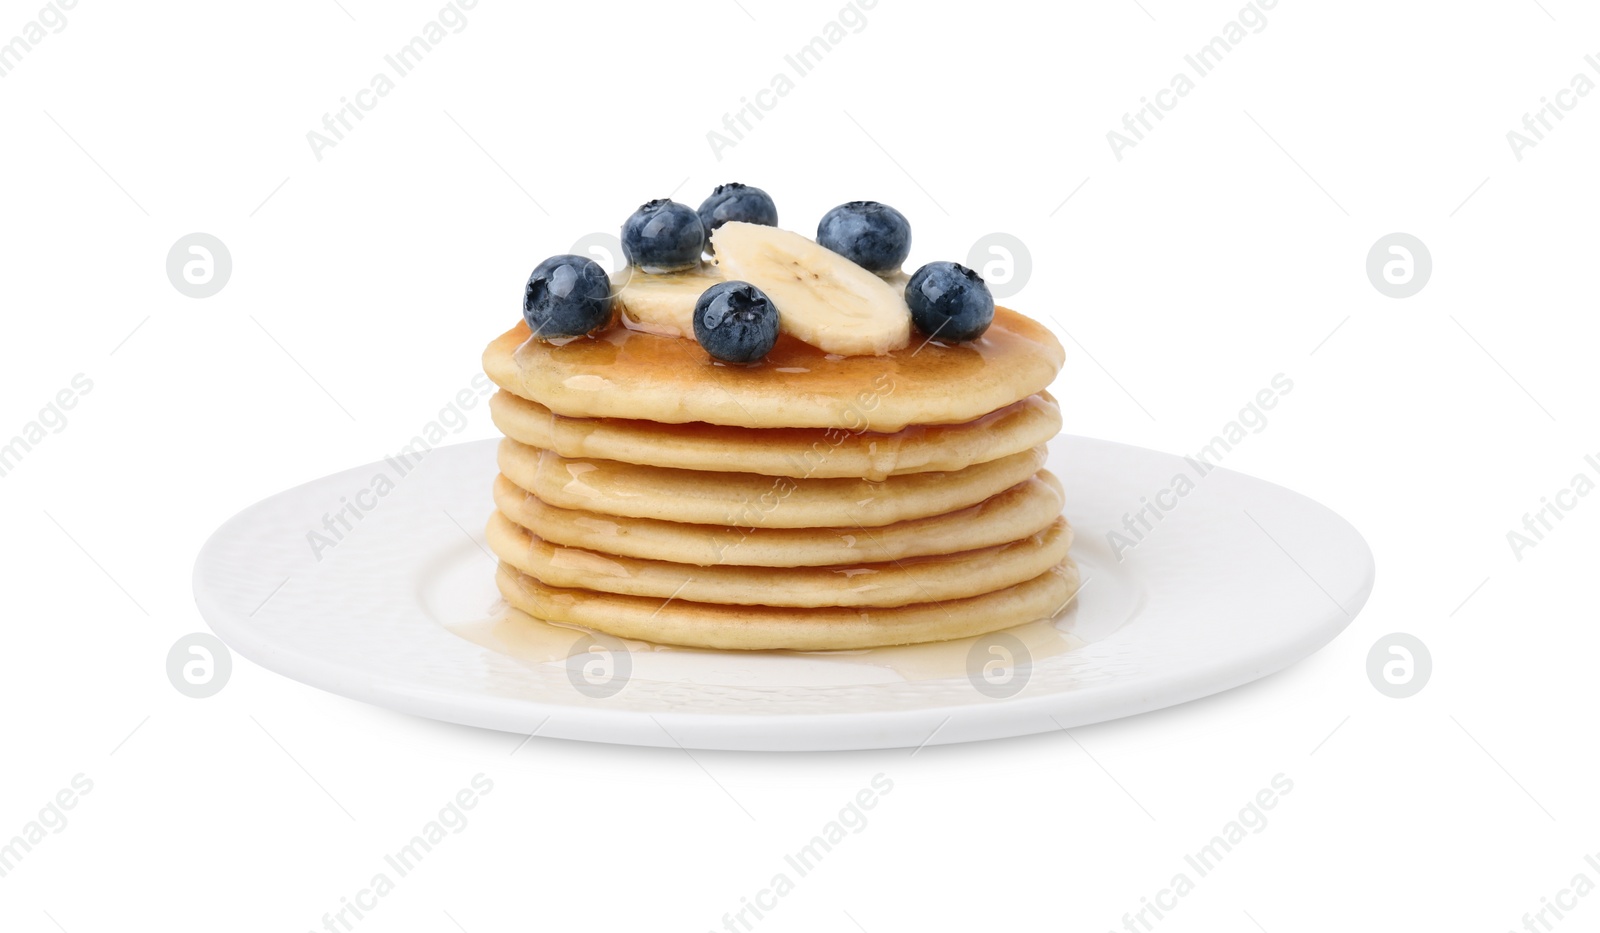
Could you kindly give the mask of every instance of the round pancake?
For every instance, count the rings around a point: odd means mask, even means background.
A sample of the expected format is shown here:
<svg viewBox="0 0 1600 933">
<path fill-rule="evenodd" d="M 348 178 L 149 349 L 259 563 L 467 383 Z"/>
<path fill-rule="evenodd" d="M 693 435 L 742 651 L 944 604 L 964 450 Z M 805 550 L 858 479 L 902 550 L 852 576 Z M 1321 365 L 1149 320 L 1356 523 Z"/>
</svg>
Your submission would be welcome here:
<svg viewBox="0 0 1600 933">
<path fill-rule="evenodd" d="M 514 522 L 549 542 L 629 557 L 673 561 L 686 564 L 791 567 L 883 562 L 1002 544 L 1038 533 L 1048 527 L 1062 511 L 1064 498 L 1059 480 L 1043 469 L 1034 476 L 973 506 L 948 513 L 869 529 L 857 527 L 741 529 L 604 515 L 548 505 L 501 474 L 494 483 L 495 506 Z"/>
<path fill-rule="evenodd" d="M 508 438 L 500 443 L 498 461 L 501 472 L 518 486 L 555 506 L 613 515 L 722 526 L 800 528 L 847 526 L 870 527 L 941 514 L 974 505 L 1034 475 L 1043 465 L 1047 450 L 1042 446 L 958 471 L 937 471 L 892 476 L 879 484 L 852 478 L 803 479 L 663 468 L 598 459 L 565 459 L 551 451 L 535 449 Z"/>
<path fill-rule="evenodd" d="M 962 598 L 993 591 L 1031 579 L 1067 557 L 1072 535 L 1064 519 L 1059 518 L 1046 530 L 1016 541 L 991 547 L 884 563 L 815 567 L 777 568 L 724 565 L 706 566 L 622 557 L 558 545 L 539 539 L 497 511 L 491 517 L 486 531 L 489 548 L 502 561 L 550 586 L 665 599 L 677 597 L 696 602 L 745 605 L 809 607 L 861 606 L 889 607 Z"/>
<path fill-rule="evenodd" d="M 1064 610 L 1079 588 L 1077 566 L 1069 559 L 1030 580 L 986 594 L 938 603 L 922 603 L 890 608 L 802 608 L 732 606 L 600 593 L 547 586 L 502 562 L 495 579 L 508 604 L 538 619 L 584 627 L 620 637 L 673 645 L 732 650 L 849 650 L 947 640 L 983 634 L 1050 617 Z"/>
<path fill-rule="evenodd" d="M 493 422 L 504 434 L 528 446 L 552 450 L 567 458 L 589 457 L 672 468 L 755 473 L 801 478 L 855 477 L 876 480 L 903 473 L 957 469 L 1016 453 L 1044 443 L 1060 432 L 1062 422 L 1058 403 L 1047 393 L 1036 394 L 972 421 L 959 424 L 913 425 L 894 433 L 796 428 L 755 429 L 697 423 L 664 426 L 653 422 L 617 418 L 591 419 L 560 416 L 544 406 L 502 390 L 489 399 Z"/>
<path fill-rule="evenodd" d="M 968 422 L 1046 389 L 1064 363 L 1063 349 L 1047 327 L 1009 309 L 997 307 L 992 325 L 979 340 L 956 344 L 928 341 L 880 356 L 838 357 L 783 335 L 763 362 L 749 366 L 714 362 L 696 341 L 613 326 L 595 335 L 554 342 L 533 339 L 522 321 L 493 341 L 483 353 L 484 370 L 500 387 L 569 417 L 638 419 L 671 424 L 698 422 L 754 428 L 831 428 L 852 431 L 895 432 L 911 424 L 942 424 Z"/>
</svg>

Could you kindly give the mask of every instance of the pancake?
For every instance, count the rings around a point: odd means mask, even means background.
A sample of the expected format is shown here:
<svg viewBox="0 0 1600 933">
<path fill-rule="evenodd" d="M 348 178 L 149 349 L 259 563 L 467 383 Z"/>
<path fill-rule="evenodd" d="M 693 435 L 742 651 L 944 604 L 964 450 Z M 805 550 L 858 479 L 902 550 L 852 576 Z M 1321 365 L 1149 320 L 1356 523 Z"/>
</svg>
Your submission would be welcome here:
<svg viewBox="0 0 1600 933">
<path fill-rule="evenodd" d="M 483 354 L 484 371 L 503 389 L 569 417 L 639 419 L 666 424 L 697 422 L 753 428 L 831 428 L 851 431 L 896 432 L 912 424 L 951 424 L 971 421 L 1046 389 L 1064 362 L 1063 348 L 1046 327 L 1009 309 L 997 307 L 992 325 L 979 340 L 957 344 L 928 341 L 880 356 L 836 356 L 783 335 L 762 364 L 746 366 L 715 363 L 695 341 L 613 326 L 594 335 L 551 343 L 531 338 L 527 325 L 521 321 L 490 344 Z"/>
<path fill-rule="evenodd" d="M 545 406 L 502 390 L 489 399 L 493 423 L 507 436 L 529 446 L 552 450 L 567 458 L 593 457 L 623 462 L 684 469 L 759 473 L 764 475 L 813 478 L 850 477 L 877 480 L 904 473 L 957 469 L 1017 453 L 1048 441 L 1060 431 L 1062 422 L 1058 403 L 1046 393 L 1036 394 L 971 421 L 959 424 L 913 425 L 894 433 L 806 428 L 745 428 L 699 423 L 664 425 L 642 420 L 572 418 L 556 414 Z"/>
<path fill-rule="evenodd" d="M 1035 577 L 1066 558 L 1072 534 L 1062 517 L 1042 532 L 1003 545 L 891 562 L 815 567 L 778 568 L 725 565 L 704 566 L 623 557 L 553 544 L 534 536 L 499 512 L 493 513 L 487 527 L 487 545 L 502 561 L 550 586 L 665 599 L 675 596 L 690 601 L 723 604 L 806 607 L 863 606 L 886 607 L 963 598 L 1000 589 Z"/>
<path fill-rule="evenodd" d="M 868 529 L 858 527 L 741 529 L 621 517 L 554 507 L 523 490 L 503 475 L 494 484 L 495 506 L 514 522 L 550 542 L 628 557 L 665 560 L 697 565 L 724 564 L 767 567 L 795 567 L 853 563 L 874 563 L 1002 544 L 1045 530 L 1061 513 L 1064 500 L 1059 480 L 1042 469 L 1038 474 L 978 504 L 949 513 Z"/>
<path fill-rule="evenodd" d="M 733 606 L 601 593 L 548 586 L 502 562 L 495 581 L 511 606 L 541 620 L 580 626 L 620 637 L 674 645 L 719 649 L 845 650 L 946 640 L 983 634 L 1054 616 L 1064 609 L 1078 590 L 1078 571 L 1070 559 L 1030 580 L 983 595 L 936 603 L 922 603 L 890 608 L 800 608 Z"/>
<path fill-rule="evenodd" d="M 873 527 L 940 514 L 974 505 L 1029 478 L 1042 467 L 1047 453 L 1043 446 L 957 471 L 922 472 L 891 477 L 880 483 L 850 478 L 805 479 L 663 468 L 595 459 L 568 459 L 506 439 L 500 443 L 498 461 L 501 472 L 518 486 L 555 506 L 621 516 L 724 526 L 798 528 L 846 526 Z"/>
</svg>

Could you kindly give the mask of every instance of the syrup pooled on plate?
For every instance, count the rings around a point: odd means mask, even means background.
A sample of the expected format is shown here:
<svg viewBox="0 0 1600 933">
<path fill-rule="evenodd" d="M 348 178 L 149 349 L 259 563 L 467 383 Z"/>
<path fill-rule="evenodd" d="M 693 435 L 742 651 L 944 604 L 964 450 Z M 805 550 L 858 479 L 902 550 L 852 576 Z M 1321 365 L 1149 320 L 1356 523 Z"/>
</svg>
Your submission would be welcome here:
<svg viewBox="0 0 1600 933">
<path fill-rule="evenodd" d="M 987 635 L 931 643 L 837 651 L 770 651 L 742 652 L 735 656 L 759 664 L 762 657 L 795 657 L 847 667 L 867 667 L 889 672 L 909 683 L 965 677 L 969 673 L 968 659 L 974 645 L 989 640 Z M 561 663 L 588 649 L 578 644 L 587 633 L 585 629 L 544 622 L 514 608 L 504 607 L 501 612 L 486 619 L 446 626 L 450 632 L 474 644 L 532 667 Z M 1075 602 L 1056 620 L 1039 620 L 1003 630 L 1023 643 L 1033 664 L 1072 651 L 1087 643 L 1069 630 L 1076 612 Z M 697 658 L 715 659 L 716 669 L 727 668 L 727 654 L 625 639 L 628 650 L 636 654 L 668 653 L 680 657 L 689 670 Z M 836 684 L 838 679 L 827 676 L 818 686 Z"/>
</svg>

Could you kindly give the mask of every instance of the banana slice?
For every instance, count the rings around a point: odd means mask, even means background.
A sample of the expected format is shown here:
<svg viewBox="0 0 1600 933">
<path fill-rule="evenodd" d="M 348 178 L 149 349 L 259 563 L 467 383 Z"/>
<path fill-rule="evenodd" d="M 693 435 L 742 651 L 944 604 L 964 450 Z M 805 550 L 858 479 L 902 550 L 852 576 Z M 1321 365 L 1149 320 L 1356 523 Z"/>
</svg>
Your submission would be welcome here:
<svg viewBox="0 0 1600 933">
<path fill-rule="evenodd" d="M 693 315 L 697 301 L 705 290 L 724 279 L 717 265 L 705 264 L 692 270 L 662 274 L 649 274 L 635 267 L 625 268 L 611 275 L 614 303 L 630 327 L 656 334 L 694 338 Z"/>
<path fill-rule="evenodd" d="M 874 273 L 798 234 L 773 227 L 730 221 L 713 232 L 712 240 L 723 278 L 751 283 L 765 292 L 778 308 L 781 330 L 826 352 L 847 355 L 880 355 L 909 345 L 912 319 L 902 293 Z"/>
</svg>

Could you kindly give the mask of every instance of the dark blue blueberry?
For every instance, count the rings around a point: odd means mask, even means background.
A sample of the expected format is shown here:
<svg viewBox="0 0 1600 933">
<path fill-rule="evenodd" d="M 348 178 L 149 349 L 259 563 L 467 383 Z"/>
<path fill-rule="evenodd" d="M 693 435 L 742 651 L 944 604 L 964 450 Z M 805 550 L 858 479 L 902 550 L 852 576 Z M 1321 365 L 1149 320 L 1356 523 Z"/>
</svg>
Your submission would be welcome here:
<svg viewBox="0 0 1600 933">
<path fill-rule="evenodd" d="M 849 259 L 870 271 L 884 273 L 899 270 L 910 252 L 911 234 L 909 223 L 903 215 L 893 208 L 875 201 L 852 201 L 833 208 L 819 222 L 816 240 L 822 246 Z"/>
<path fill-rule="evenodd" d="M 738 281 L 727 281 L 715 285 L 705 291 L 697 301 L 693 319 L 695 338 L 713 358 L 732 363 L 750 363 L 762 358 L 774 347 L 779 331 L 779 310 L 762 291 L 749 283 Z"/>
<path fill-rule="evenodd" d="M 697 213 L 686 205 L 666 199 L 657 199 L 645 203 L 630 216 L 622 227 L 621 240 L 623 251 L 629 262 L 649 273 L 662 273 L 687 270 L 698 265 L 706 242 L 706 232 Z"/>
<path fill-rule="evenodd" d="M 524 319 L 534 335 L 548 339 L 586 334 L 608 323 L 612 312 L 609 277 L 603 268 L 592 259 L 581 255 L 564 254 L 550 257 L 539 264 L 531 275 L 526 286 L 523 307 Z"/>
<path fill-rule="evenodd" d="M 917 328 L 931 337 L 950 342 L 958 342 L 976 339 L 984 333 L 993 320 L 995 306 L 991 292 L 981 276 L 973 270 L 955 262 L 939 261 L 924 265 L 911 276 L 905 291 L 905 299 Z"/>
<path fill-rule="evenodd" d="M 774 201 L 764 190 L 735 182 L 717 186 L 702 203 L 697 212 L 708 238 L 712 232 L 726 222 L 735 221 L 770 226 L 777 226 L 778 216 Z"/>
</svg>

